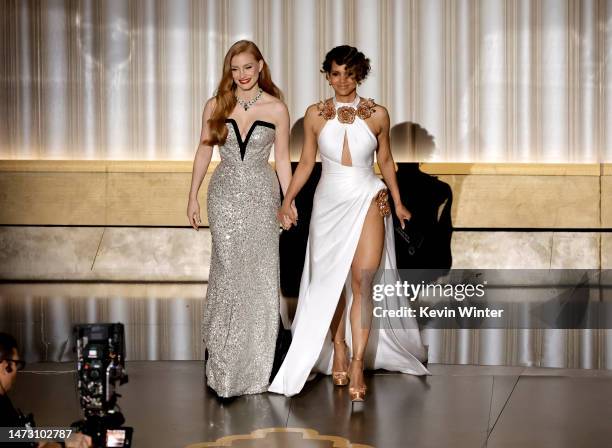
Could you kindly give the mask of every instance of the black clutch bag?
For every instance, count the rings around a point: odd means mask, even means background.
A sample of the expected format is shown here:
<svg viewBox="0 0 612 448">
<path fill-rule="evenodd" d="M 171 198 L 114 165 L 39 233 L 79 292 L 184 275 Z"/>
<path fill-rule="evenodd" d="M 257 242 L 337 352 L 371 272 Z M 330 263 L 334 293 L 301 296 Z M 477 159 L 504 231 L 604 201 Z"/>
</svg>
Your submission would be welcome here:
<svg viewBox="0 0 612 448">
<path fill-rule="evenodd" d="M 417 230 L 414 225 L 409 222 L 405 224 L 405 227 L 403 230 L 399 224 L 394 224 L 395 232 L 403 241 L 407 247 L 407 252 L 410 256 L 414 256 L 422 246 L 424 239 L 423 233 Z"/>
</svg>

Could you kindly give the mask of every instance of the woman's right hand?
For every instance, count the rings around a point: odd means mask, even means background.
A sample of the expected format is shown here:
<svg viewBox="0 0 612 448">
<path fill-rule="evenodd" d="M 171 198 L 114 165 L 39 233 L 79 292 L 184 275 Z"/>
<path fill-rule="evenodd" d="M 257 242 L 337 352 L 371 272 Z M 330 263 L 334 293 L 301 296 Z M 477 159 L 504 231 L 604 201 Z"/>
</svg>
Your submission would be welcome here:
<svg viewBox="0 0 612 448">
<path fill-rule="evenodd" d="M 189 199 L 188 207 L 187 210 L 187 214 L 189 221 L 193 228 L 197 231 L 199 226 L 201 225 L 200 211 L 200 207 L 197 199 Z"/>
<path fill-rule="evenodd" d="M 279 208 L 279 213 L 280 217 L 282 217 L 284 221 L 288 220 L 292 225 L 297 225 L 297 210 L 293 202 L 292 203 L 288 203 L 284 200 L 280 209 Z"/>
</svg>

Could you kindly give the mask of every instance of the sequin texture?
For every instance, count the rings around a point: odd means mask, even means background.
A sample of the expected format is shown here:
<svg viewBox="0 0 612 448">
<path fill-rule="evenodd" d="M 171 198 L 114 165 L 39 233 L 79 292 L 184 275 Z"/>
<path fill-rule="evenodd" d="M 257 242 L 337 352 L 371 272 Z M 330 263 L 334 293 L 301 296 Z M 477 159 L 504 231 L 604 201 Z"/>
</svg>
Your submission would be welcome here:
<svg viewBox="0 0 612 448">
<path fill-rule="evenodd" d="M 279 228 L 276 218 L 276 211 L 280 204 L 280 196 L 278 180 L 268 161 L 275 134 L 272 125 L 256 121 L 243 143 L 231 123 L 227 122 L 228 134 L 225 144 L 219 147 L 221 161 L 211 178 L 207 200 L 209 223 L 212 239 L 212 250 L 208 289 L 203 318 L 203 337 L 209 355 L 206 365 L 207 382 L 219 395 L 225 397 L 266 392 L 273 362 L 279 319 L 279 264 L 278 260 Z M 240 152 L 240 143 L 247 145 L 243 161 Z"/>
</svg>

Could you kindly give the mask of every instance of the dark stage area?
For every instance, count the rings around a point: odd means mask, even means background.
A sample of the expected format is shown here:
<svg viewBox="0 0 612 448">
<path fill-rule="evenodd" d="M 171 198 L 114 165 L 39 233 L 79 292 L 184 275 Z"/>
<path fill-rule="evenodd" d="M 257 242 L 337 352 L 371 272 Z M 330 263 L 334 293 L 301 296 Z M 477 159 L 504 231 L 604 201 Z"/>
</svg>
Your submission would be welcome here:
<svg viewBox="0 0 612 448">
<path fill-rule="evenodd" d="M 474 447 L 605 447 L 612 438 L 612 372 L 599 370 L 547 369 L 542 368 L 430 365 L 433 375 L 425 378 L 399 374 L 375 373 L 367 376 L 369 391 L 367 401 L 351 407 L 346 388 L 334 388 L 329 377 L 319 377 L 308 383 L 303 392 L 291 399 L 269 393 L 240 397 L 230 401 L 221 401 L 203 384 L 203 363 L 198 361 L 134 361 L 127 364 L 130 381 L 119 388 L 121 406 L 128 425 L 134 427 L 134 446 L 167 448 L 232 446 L 241 447 L 359 447 L 370 446 L 383 448 Z M 37 363 L 28 366 L 20 375 L 15 389 L 11 394 L 14 404 L 24 411 L 33 412 L 39 426 L 63 426 L 81 417 L 74 385 L 75 373 L 73 363 Z"/>
</svg>

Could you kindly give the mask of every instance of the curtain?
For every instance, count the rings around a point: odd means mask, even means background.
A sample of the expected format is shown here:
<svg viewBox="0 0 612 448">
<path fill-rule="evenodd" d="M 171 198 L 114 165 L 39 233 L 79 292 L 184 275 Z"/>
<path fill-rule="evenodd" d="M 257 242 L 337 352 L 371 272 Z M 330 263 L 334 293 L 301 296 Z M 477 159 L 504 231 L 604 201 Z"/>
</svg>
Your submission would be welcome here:
<svg viewBox="0 0 612 448">
<path fill-rule="evenodd" d="M 333 94 L 319 70 L 326 51 L 339 44 L 356 45 L 371 59 L 372 72 L 358 90 L 362 96 L 371 97 L 388 108 L 393 128 L 416 122 L 435 138 L 436 149 L 423 153 L 400 142 L 392 148 L 397 161 L 417 160 L 471 162 L 603 162 L 612 160 L 612 79 L 612 0 L 139 0 L 6 0 L 0 3 L 0 72 L 0 159 L 84 159 L 191 160 L 198 142 L 203 104 L 217 89 L 224 54 L 235 40 L 251 39 L 259 46 L 289 106 L 292 126 L 299 127 L 306 107 Z"/>
</svg>

